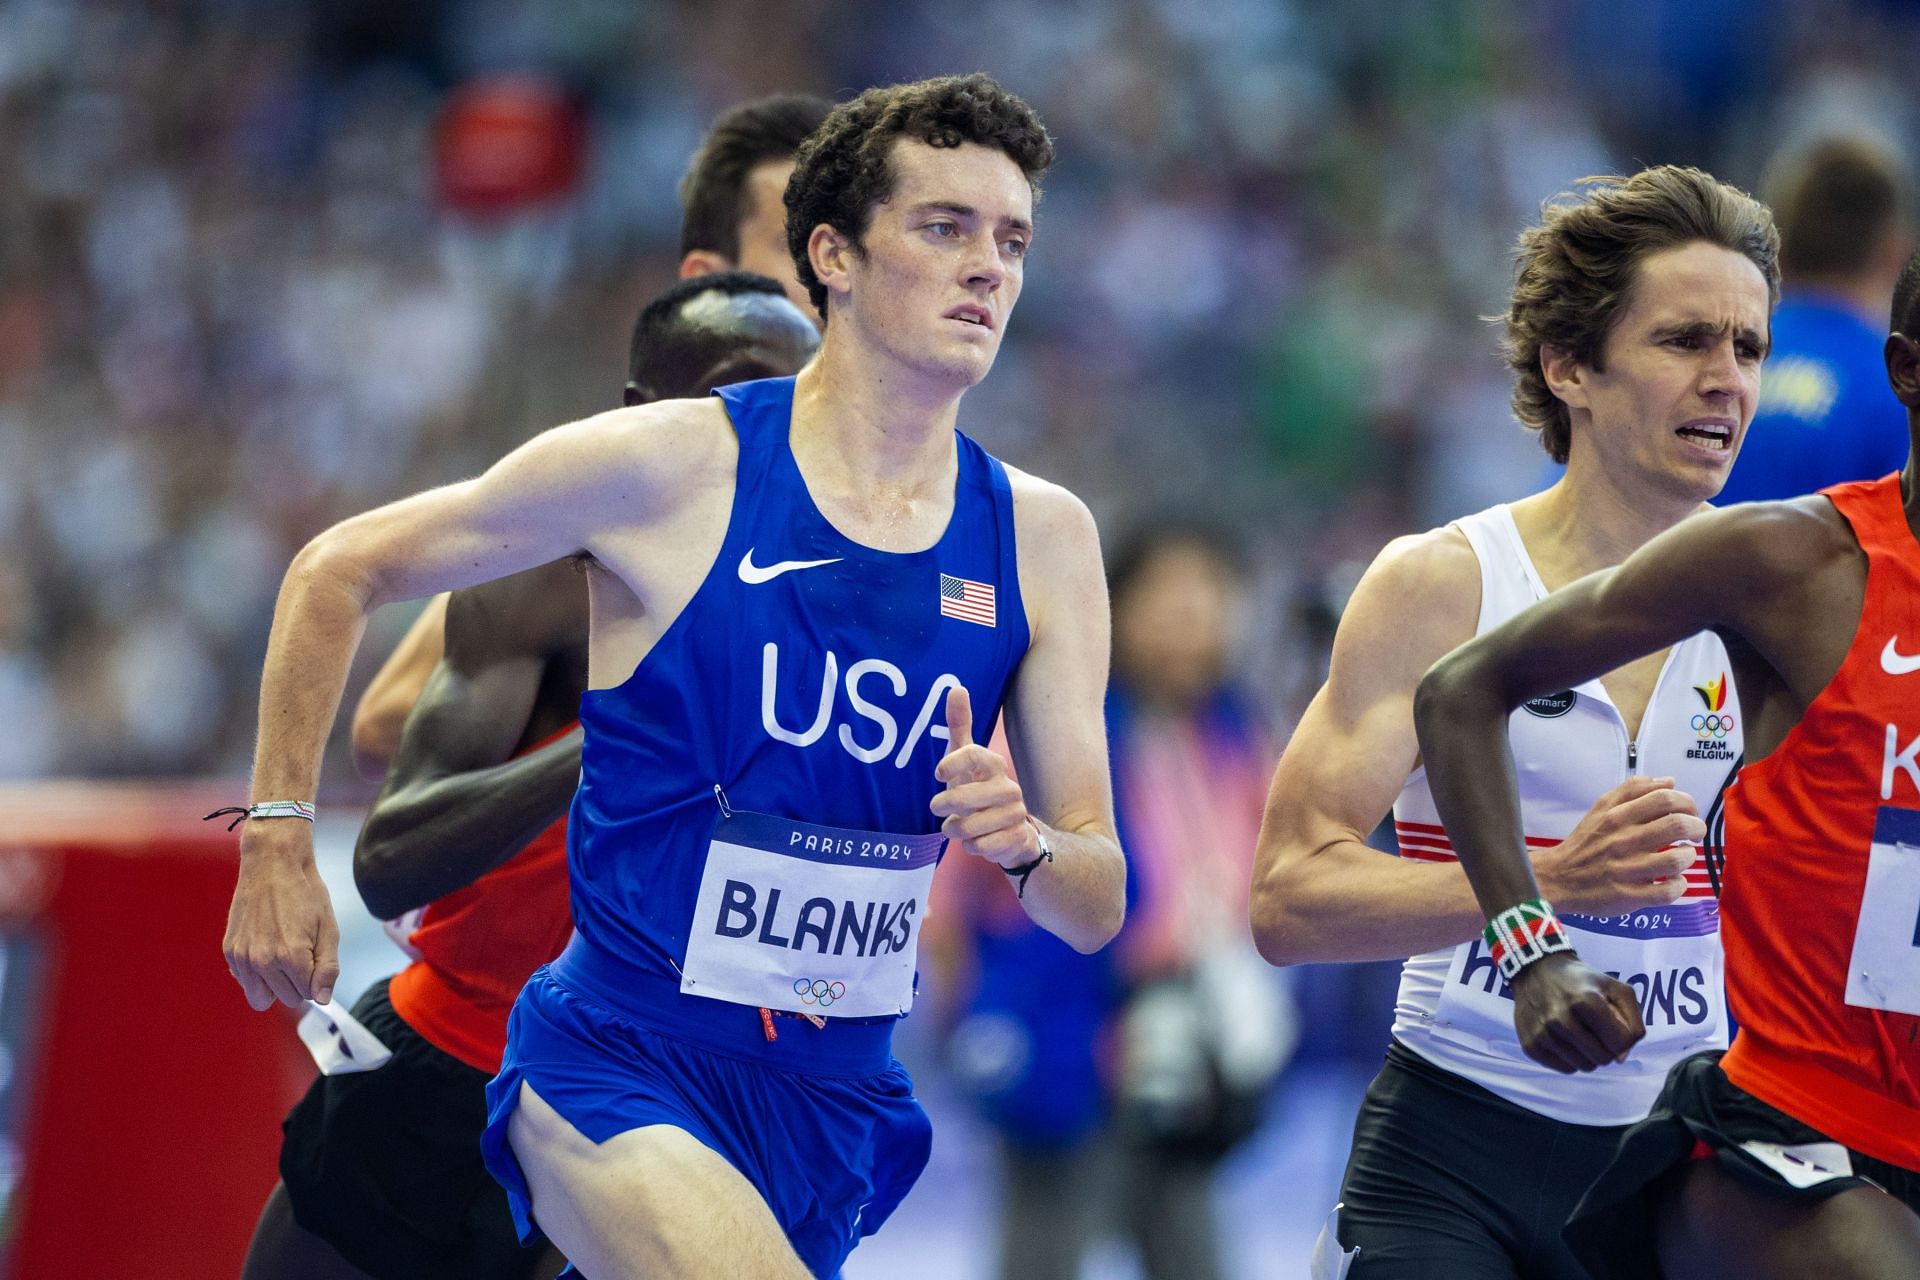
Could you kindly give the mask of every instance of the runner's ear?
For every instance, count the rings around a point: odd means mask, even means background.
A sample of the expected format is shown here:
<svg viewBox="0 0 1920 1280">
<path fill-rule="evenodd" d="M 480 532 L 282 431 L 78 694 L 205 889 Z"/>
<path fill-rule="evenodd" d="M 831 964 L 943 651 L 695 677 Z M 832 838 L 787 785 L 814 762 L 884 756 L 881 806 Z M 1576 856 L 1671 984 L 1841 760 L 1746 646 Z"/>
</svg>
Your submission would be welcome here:
<svg viewBox="0 0 1920 1280">
<path fill-rule="evenodd" d="M 1896 331 L 1889 334 L 1884 347 L 1884 354 L 1889 383 L 1897 399 L 1909 409 L 1920 409 L 1920 341 Z"/>
<path fill-rule="evenodd" d="M 1587 406 L 1587 393 L 1584 378 L 1587 369 L 1568 348 L 1542 343 L 1539 352 L 1539 360 L 1542 376 L 1553 395 L 1572 408 L 1582 408 Z"/>
</svg>

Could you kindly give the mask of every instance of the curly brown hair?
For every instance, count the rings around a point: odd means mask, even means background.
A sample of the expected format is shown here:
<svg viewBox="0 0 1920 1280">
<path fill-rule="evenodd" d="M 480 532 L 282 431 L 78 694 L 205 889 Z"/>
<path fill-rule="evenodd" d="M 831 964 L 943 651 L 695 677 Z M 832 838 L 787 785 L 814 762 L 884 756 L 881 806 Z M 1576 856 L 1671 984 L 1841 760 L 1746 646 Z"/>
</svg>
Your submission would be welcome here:
<svg viewBox="0 0 1920 1280">
<path fill-rule="evenodd" d="M 1780 239 L 1769 209 L 1752 196 L 1696 168 L 1665 165 L 1645 169 L 1629 177 L 1589 177 L 1543 206 L 1541 224 L 1524 229 L 1518 240 L 1515 283 L 1504 323 L 1503 349 L 1515 380 L 1511 407 L 1523 426 L 1538 431 L 1544 448 L 1557 463 L 1567 461 L 1571 435 L 1569 408 L 1550 390 L 1540 364 L 1542 346 L 1558 347 L 1587 368 L 1602 370 L 1605 338 L 1628 304 L 1641 262 L 1660 251 L 1701 240 L 1741 254 L 1754 263 L 1767 282 L 1770 308 L 1778 302 L 1780 287 Z"/>
<path fill-rule="evenodd" d="M 1022 171 L 1038 198 L 1040 177 L 1053 161 L 1053 140 L 1031 107 L 983 73 L 949 76 L 871 89 L 835 108 L 798 151 L 785 195 L 789 246 L 799 278 L 822 317 L 827 315 L 827 291 L 811 265 L 807 245 L 815 228 L 823 223 L 851 239 L 857 249 L 871 221 L 873 207 L 891 196 L 894 177 L 890 162 L 893 142 L 907 136 L 936 147 L 951 148 L 970 142 L 1002 150 Z"/>
</svg>

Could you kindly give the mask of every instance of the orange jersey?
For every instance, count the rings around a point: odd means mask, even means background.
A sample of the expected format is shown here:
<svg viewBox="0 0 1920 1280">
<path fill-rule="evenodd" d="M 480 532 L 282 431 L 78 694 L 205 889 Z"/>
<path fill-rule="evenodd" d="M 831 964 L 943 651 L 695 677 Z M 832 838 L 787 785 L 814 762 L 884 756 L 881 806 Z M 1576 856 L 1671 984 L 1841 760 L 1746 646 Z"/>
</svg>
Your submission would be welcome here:
<svg viewBox="0 0 1920 1280">
<path fill-rule="evenodd" d="M 1849 524 L 1868 558 L 1867 586 L 1858 628 L 1839 671 L 1772 755 L 1742 771 L 1724 800 L 1727 864 L 1721 908 L 1730 1002 L 1740 1030 L 1722 1066 L 1736 1085 L 1865 1155 L 1920 1171 L 1920 547 L 1906 521 L 1897 475 L 1823 490 Z"/>
<path fill-rule="evenodd" d="M 559 955 L 571 932 L 566 850 L 567 821 L 563 818 L 539 834 L 526 848 L 470 884 L 430 903 L 408 941 L 421 957 L 393 978 L 388 992 L 395 1011 L 430 1043 L 466 1064 L 491 1073 L 499 1071 L 510 1007 L 533 970 Z"/>
</svg>

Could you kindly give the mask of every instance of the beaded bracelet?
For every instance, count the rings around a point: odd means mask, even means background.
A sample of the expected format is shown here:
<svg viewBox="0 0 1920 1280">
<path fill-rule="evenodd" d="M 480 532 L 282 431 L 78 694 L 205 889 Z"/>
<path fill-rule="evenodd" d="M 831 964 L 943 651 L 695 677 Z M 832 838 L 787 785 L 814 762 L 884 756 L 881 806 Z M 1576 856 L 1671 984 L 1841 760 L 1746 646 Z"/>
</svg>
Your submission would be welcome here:
<svg viewBox="0 0 1920 1280">
<path fill-rule="evenodd" d="M 1534 899 L 1513 905 L 1495 914 L 1484 930 L 1483 937 L 1502 977 L 1511 980 L 1527 965 L 1555 952 L 1571 952 L 1573 948 L 1551 907 L 1544 899 Z"/>
</svg>

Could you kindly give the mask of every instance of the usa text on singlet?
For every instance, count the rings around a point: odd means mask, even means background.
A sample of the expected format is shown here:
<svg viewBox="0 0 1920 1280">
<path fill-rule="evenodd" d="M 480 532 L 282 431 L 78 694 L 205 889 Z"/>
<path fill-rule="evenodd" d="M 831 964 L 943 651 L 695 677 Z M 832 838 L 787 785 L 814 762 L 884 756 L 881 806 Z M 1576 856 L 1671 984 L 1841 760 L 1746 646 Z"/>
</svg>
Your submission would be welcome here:
<svg viewBox="0 0 1920 1280">
<path fill-rule="evenodd" d="M 875 550 L 841 535 L 814 505 L 788 445 L 793 379 L 746 383 L 718 391 L 740 440 L 737 480 L 725 542 L 701 587 L 627 681 L 583 699 L 582 782 L 570 816 L 570 867 L 577 936 L 557 972 L 632 1015 L 701 1040 L 701 1026 L 733 1025 L 745 1004 L 827 1017 L 826 1031 L 782 1037 L 781 1051 L 799 1061 L 818 1037 L 882 1035 L 912 1002 L 915 948 L 941 843 L 929 802 L 941 789 L 933 769 L 949 748 L 943 707 L 953 686 L 969 690 L 975 724 L 990 731 L 1029 637 L 1016 568 L 1012 498 L 1003 466 L 957 432 L 958 473 L 951 519 L 933 547 L 904 555 Z"/>
</svg>

